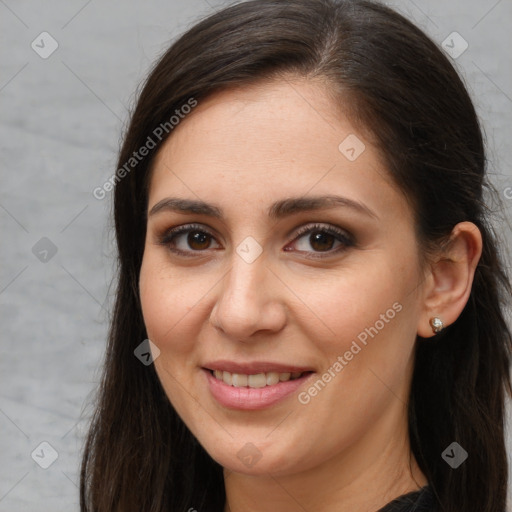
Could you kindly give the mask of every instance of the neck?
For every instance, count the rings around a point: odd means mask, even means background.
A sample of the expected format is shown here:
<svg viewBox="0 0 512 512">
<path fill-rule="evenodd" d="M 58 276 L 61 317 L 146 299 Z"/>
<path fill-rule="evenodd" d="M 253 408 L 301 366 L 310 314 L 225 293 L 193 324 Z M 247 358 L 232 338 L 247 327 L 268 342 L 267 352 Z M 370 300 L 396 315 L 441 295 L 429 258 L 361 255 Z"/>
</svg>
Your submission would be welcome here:
<svg viewBox="0 0 512 512">
<path fill-rule="evenodd" d="M 360 439 L 357 444 L 325 461 L 321 465 L 305 471 L 279 476 L 270 474 L 254 476 L 223 470 L 226 490 L 226 504 L 224 512 L 265 512 L 269 510 L 280 510 L 284 512 L 301 512 L 305 510 L 313 512 L 361 512 L 376 511 L 400 495 L 419 489 L 427 484 L 427 480 L 419 468 L 410 450 L 406 421 L 402 421 L 402 428 L 396 429 L 397 425 L 392 422 L 373 427 L 364 440 Z"/>
</svg>

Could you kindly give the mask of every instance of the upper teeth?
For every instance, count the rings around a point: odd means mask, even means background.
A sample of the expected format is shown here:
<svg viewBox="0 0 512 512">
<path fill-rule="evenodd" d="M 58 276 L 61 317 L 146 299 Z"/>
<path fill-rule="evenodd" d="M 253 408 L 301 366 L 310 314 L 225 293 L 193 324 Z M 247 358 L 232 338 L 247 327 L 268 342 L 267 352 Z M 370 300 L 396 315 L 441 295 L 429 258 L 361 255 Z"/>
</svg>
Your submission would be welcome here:
<svg viewBox="0 0 512 512">
<path fill-rule="evenodd" d="M 281 381 L 282 382 L 297 378 L 301 376 L 302 372 L 283 373 L 273 372 L 255 374 L 251 375 L 232 373 L 225 371 L 215 370 L 213 373 L 216 378 L 231 386 L 240 387 L 261 388 L 267 386 L 274 385 Z"/>
</svg>

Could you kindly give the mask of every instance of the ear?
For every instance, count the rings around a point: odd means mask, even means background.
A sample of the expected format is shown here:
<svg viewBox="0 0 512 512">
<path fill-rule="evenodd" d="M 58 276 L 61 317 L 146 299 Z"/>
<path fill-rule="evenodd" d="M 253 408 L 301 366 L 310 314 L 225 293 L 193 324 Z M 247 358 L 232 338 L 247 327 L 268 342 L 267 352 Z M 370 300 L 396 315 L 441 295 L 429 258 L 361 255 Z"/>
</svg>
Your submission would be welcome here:
<svg viewBox="0 0 512 512">
<path fill-rule="evenodd" d="M 482 237 L 480 231 L 476 225 L 470 222 L 463 222 L 456 225 L 453 229 L 449 241 L 433 263 L 431 263 L 424 284 L 423 302 L 419 318 L 417 332 L 420 337 L 427 338 L 435 336 L 429 321 L 434 317 L 440 318 L 445 327 L 455 322 L 463 310 L 469 298 L 474 277 L 474 273 L 482 252 Z"/>
</svg>

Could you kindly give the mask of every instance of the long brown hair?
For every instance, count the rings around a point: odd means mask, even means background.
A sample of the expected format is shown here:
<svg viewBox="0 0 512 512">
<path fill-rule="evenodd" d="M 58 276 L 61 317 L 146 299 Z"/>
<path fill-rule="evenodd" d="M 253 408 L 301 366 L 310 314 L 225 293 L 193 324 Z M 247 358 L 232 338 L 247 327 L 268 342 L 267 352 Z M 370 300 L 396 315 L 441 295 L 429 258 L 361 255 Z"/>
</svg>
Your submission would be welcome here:
<svg viewBox="0 0 512 512">
<path fill-rule="evenodd" d="M 322 77 L 330 94 L 344 107 L 349 97 L 351 118 L 368 129 L 387 161 L 389 173 L 413 206 L 420 252 L 426 254 L 441 243 L 457 223 L 470 220 L 481 230 L 484 246 L 469 300 L 459 319 L 432 340 L 417 339 L 414 371 L 408 408 L 411 449 L 427 479 L 443 512 L 502 512 L 505 508 L 508 470 L 504 436 L 504 393 L 512 394 L 509 372 L 512 337 L 504 317 L 505 303 L 509 303 L 512 291 L 498 251 L 483 193 L 490 188 L 485 176 L 486 160 L 481 130 L 472 102 L 462 82 L 446 56 L 422 31 L 396 12 L 380 4 L 362 0 L 254 0 L 233 5 L 202 20 L 172 44 L 149 74 L 134 109 L 119 157 L 117 181 L 115 189 L 114 213 L 118 255 L 117 292 L 97 405 L 85 447 L 81 476 L 81 512 L 159 512 L 195 510 L 223 511 L 225 496 L 222 468 L 213 461 L 177 415 L 164 392 L 152 364 L 145 367 L 134 355 L 134 349 L 147 337 L 141 311 L 138 284 L 146 230 L 147 186 L 152 161 L 161 144 L 173 133 L 170 127 L 157 138 L 154 131 L 192 98 L 199 102 L 218 90 L 291 74 L 307 78 Z M 469 460 L 454 470 L 440 456 L 454 440 L 468 452 Z M 137 164 L 127 170 L 126 164 L 142 146 L 149 147 L 148 136 L 157 142 Z"/>
</svg>

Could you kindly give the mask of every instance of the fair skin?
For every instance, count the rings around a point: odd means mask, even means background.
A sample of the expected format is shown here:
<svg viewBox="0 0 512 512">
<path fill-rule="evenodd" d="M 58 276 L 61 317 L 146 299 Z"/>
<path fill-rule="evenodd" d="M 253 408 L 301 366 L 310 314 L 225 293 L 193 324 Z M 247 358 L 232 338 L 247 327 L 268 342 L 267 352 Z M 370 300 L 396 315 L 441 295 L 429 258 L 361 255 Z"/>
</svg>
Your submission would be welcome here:
<svg viewBox="0 0 512 512">
<path fill-rule="evenodd" d="M 140 277 L 141 300 L 148 337 L 161 350 L 154 367 L 174 408 L 211 457 L 224 467 L 228 512 L 292 511 L 328 512 L 373 512 L 398 496 L 428 484 L 410 451 L 406 413 L 416 336 L 433 337 L 429 319 L 438 315 L 447 326 L 456 320 L 467 301 L 481 248 L 480 231 L 467 222 L 455 226 L 450 246 L 422 269 L 410 208 L 401 191 L 390 180 L 381 155 L 364 134 L 334 108 L 321 83 L 296 79 L 275 81 L 218 93 L 201 102 L 173 132 L 156 157 L 149 190 L 148 212 L 168 197 L 202 201 L 220 208 L 222 217 L 161 207 L 148 215 L 146 243 Z M 311 368 L 298 389 L 272 405 L 254 411 L 225 406 L 212 395 L 206 376 L 205 364 L 220 359 L 246 363 L 268 361 Z M 267 210 L 274 202 L 289 198 L 335 195 L 364 205 L 363 209 L 346 205 L 269 217 Z M 366 144 L 363 152 L 352 162 L 337 147 L 351 133 Z M 249 235 L 256 241 L 262 253 L 250 263 L 236 250 Z M 319 392 L 308 391 L 339 359 L 342 355 L 344 366 Z M 197 226 L 186 234 L 158 243 L 169 229 L 193 223 Z M 354 357 L 344 356 L 370 326 L 374 331 Z M 249 448 L 259 456 L 252 465 L 236 454 Z M 297 237 L 297 228 L 319 224 L 321 229 Z M 321 230 L 336 226 L 352 243 Z M 179 248 L 191 256 L 177 255 L 172 249 Z M 325 233 L 320 243 L 311 235 Z"/>
</svg>

